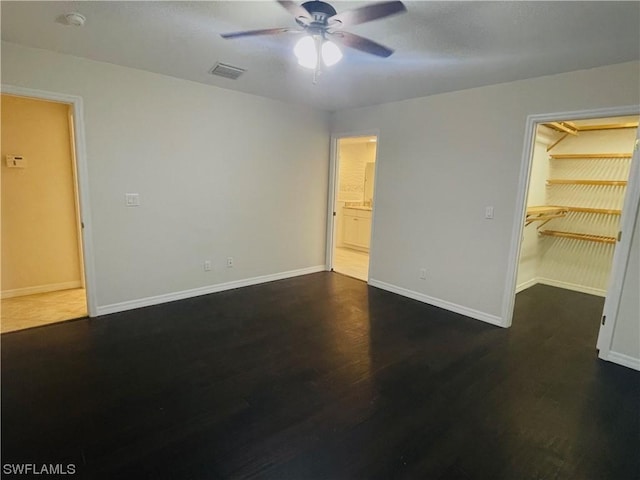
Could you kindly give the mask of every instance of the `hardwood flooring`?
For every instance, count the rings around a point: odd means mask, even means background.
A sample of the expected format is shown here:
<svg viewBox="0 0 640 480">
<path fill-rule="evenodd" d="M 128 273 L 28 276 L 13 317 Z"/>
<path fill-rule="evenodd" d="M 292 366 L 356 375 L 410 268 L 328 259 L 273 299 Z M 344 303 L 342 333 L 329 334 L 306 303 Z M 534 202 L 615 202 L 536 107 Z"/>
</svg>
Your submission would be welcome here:
<svg viewBox="0 0 640 480">
<path fill-rule="evenodd" d="M 639 479 L 640 415 L 640 376 L 637 372 L 598 360 L 594 349 L 603 299 L 540 285 L 518 294 L 513 328 L 505 330 L 371 287 L 358 280 L 326 272 L 101 317 L 58 324 L 2 335 L 2 462 L 75 463 L 79 479 L 212 479 L 235 478 L 292 479 L 598 479 Z"/>
</svg>

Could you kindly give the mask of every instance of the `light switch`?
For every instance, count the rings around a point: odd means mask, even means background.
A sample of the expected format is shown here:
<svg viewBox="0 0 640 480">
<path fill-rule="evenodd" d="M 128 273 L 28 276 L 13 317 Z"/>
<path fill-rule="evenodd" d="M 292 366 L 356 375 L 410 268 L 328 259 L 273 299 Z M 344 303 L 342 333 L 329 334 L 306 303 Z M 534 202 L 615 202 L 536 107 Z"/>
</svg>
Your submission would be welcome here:
<svg viewBox="0 0 640 480">
<path fill-rule="evenodd" d="M 26 168 L 26 160 L 23 156 L 19 155 L 6 155 L 6 165 L 10 168 Z"/>
<path fill-rule="evenodd" d="M 130 207 L 139 206 L 140 204 L 140 198 L 138 193 L 126 193 L 125 196 L 125 200 L 126 206 Z"/>
<path fill-rule="evenodd" d="M 485 209 L 485 219 L 493 219 L 494 217 L 494 207 L 492 206 L 487 206 Z"/>
</svg>

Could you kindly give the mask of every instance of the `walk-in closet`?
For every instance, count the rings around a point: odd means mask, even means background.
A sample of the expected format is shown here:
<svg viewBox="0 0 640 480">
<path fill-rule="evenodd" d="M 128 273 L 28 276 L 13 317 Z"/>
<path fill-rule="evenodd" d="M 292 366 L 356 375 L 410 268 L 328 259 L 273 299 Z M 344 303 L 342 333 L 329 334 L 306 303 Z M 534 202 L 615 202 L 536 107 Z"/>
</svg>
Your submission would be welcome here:
<svg viewBox="0 0 640 480">
<path fill-rule="evenodd" d="M 516 291 L 522 291 L 536 284 L 543 284 L 600 296 L 606 296 L 612 263 L 637 132 L 638 116 L 586 120 L 549 122 L 538 126 L 532 158 L 525 224 L 522 239 Z"/>
</svg>

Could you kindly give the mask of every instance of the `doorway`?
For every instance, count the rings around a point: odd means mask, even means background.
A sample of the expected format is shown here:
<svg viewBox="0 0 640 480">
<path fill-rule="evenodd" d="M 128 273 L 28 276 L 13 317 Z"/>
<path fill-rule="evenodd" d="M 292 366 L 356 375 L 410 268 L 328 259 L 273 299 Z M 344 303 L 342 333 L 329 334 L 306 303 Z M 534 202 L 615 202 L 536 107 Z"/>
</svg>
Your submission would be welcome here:
<svg viewBox="0 0 640 480">
<path fill-rule="evenodd" d="M 590 295 L 596 306 L 589 314 L 589 328 L 599 330 L 603 311 L 619 292 L 613 288 L 620 264 L 626 264 L 627 255 L 621 255 L 619 242 L 622 231 L 633 227 L 624 217 L 635 217 L 635 211 L 629 212 L 637 180 L 630 173 L 637 159 L 634 155 L 638 126 L 638 114 L 633 115 L 602 117 L 547 118 L 533 125 L 533 137 L 528 162 L 525 205 L 520 231 L 519 254 L 514 293 L 534 297 L 536 302 L 544 302 L 545 295 L 557 296 L 569 291 Z M 570 303 L 559 298 L 555 304 L 565 311 Z M 579 303 L 587 303 L 586 297 L 576 297 Z M 549 306 L 545 314 L 556 316 Z M 529 295 L 529 289 L 537 285 L 547 285 L 543 288 L 536 286 Z M 548 286 L 563 290 L 551 291 Z"/>
<path fill-rule="evenodd" d="M 74 104 L 3 93 L 1 97 L 2 105 L 2 259 L 1 332 L 5 333 L 87 316 L 88 308 L 83 249 L 83 240 L 76 154 Z"/>
<path fill-rule="evenodd" d="M 373 211 L 374 206 L 375 180 L 378 135 L 361 135 L 336 138 L 334 155 L 335 161 L 335 173 L 332 215 L 333 221 L 331 249 L 331 270 L 364 281 L 368 281 Z"/>
</svg>

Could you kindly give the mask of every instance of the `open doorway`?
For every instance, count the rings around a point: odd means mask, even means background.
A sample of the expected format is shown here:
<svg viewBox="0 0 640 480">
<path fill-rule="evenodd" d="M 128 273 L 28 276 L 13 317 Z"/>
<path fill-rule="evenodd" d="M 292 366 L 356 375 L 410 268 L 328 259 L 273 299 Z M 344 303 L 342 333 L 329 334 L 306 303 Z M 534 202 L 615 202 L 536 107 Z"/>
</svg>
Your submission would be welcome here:
<svg viewBox="0 0 640 480">
<path fill-rule="evenodd" d="M 565 322 L 575 321 L 576 326 L 583 325 L 592 332 L 585 338 L 593 347 L 600 328 L 603 309 L 611 294 L 610 287 L 614 272 L 614 253 L 617 249 L 623 227 L 621 221 L 628 205 L 628 187 L 638 129 L 638 115 L 627 116 L 570 120 L 559 118 L 537 124 L 532 145 L 524 221 L 522 228 L 515 291 L 531 309 L 543 304 L 550 321 L 560 318 Z M 520 316 L 514 313 L 514 321 L 526 321 L 526 315 L 520 310 Z M 584 332 L 574 331 L 576 339 Z M 562 292 L 580 292 L 581 296 Z M 587 312 L 584 305 L 591 305 Z"/>
<path fill-rule="evenodd" d="M 83 247 L 74 132 L 74 110 L 71 104 L 2 93 L 2 107 L 2 287 L 1 332 L 4 333 L 87 316 L 88 312 L 83 255 Z"/>
<path fill-rule="evenodd" d="M 335 189 L 333 203 L 333 239 L 331 256 L 332 260 L 331 268 L 335 271 L 368 282 L 369 268 L 369 257 L 374 197 L 375 170 L 377 150 L 377 135 L 344 137 L 337 139 L 335 152 L 336 164 Z"/>
</svg>

